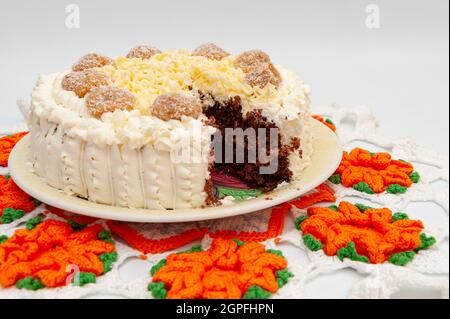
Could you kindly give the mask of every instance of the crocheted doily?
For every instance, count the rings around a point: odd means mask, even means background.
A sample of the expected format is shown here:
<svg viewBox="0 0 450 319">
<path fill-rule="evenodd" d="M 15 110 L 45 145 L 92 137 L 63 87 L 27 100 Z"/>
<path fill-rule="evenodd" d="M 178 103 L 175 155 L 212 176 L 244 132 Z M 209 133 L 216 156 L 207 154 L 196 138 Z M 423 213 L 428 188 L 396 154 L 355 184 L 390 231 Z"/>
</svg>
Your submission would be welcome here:
<svg viewBox="0 0 450 319">
<path fill-rule="evenodd" d="M 359 273 L 363 277 L 347 290 L 347 298 L 390 298 L 402 291 L 409 290 L 432 292 L 443 298 L 449 298 L 449 267 L 448 246 L 449 226 L 448 222 L 449 200 L 448 183 L 449 179 L 448 158 L 426 147 L 419 145 L 409 138 L 393 139 L 380 135 L 377 131 L 377 121 L 368 107 L 347 108 L 333 106 L 317 113 L 329 119 L 337 126 L 337 133 L 346 151 L 358 146 L 374 151 L 382 150 L 390 153 L 393 158 L 400 158 L 413 164 L 416 171 L 420 172 L 421 179 L 403 194 L 392 194 L 385 192 L 377 194 L 368 194 L 328 182 L 312 192 L 312 197 L 304 196 L 293 206 L 284 204 L 276 208 L 235 217 L 212 221 L 172 224 L 141 224 L 123 223 L 79 217 L 73 214 L 49 208 L 42 204 L 28 214 L 7 224 L 0 224 L 0 235 L 11 236 L 16 229 L 24 228 L 30 219 L 40 215 L 47 219 L 72 220 L 82 223 L 100 224 L 114 234 L 118 258 L 110 271 L 98 277 L 96 282 L 81 287 L 72 285 L 56 288 L 45 288 L 34 291 L 14 287 L 0 288 L 0 298 L 90 298 L 94 297 L 119 298 L 153 298 L 147 288 L 150 278 L 149 270 L 159 261 L 174 252 L 189 249 L 192 245 L 201 243 L 204 248 L 208 248 L 212 239 L 219 237 L 262 242 L 269 249 L 280 249 L 287 260 L 288 268 L 294 275 L 272 298 L 310 298 L 309 285 L 321 277 L 345 269 L 350 269 Z M 418 253 L 412 261 L 403 267 L 389 263 L 373 264 L 326 256 L 322 249 L 313 253 L 305 246 L 300 232 L 294 226 L 294 218 L 305 214 L 306 207 L 311 205 L 328 206 L 319 202 L 332 202 L 335 198 L 338 203 L 344 200 L 361 203 L 375 207 L 388 207 L 393 211 L 401 211 L 424 222 L 426 234 L 436 238 L 436 245 Z M 0 127 L 0 136 L 26 130 L 26 126 L 22 122 L 8 127 Z M 438 215 L 439 223 L 432 223 L 426 214 Z M 0 175 L 8 175 L 8 169 L 0 166 Z M 428 207 L 436 207 L 431 211 L 423 208 L 420 202 L 426 202 Z"/>
</svg>

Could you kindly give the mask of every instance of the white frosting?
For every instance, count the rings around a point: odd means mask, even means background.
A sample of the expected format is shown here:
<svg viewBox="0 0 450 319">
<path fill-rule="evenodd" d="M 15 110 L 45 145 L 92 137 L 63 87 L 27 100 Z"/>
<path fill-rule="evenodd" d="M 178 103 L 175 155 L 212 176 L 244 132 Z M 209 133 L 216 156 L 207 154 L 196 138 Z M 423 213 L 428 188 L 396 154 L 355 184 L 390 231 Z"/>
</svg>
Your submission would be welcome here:
<svg viewBox="0 0 450 319">
<path fill-rule="evenodd" d="M 170 151 L 173 145 L 177 145 L 182 137 L 191 136 L 193 132 L 201 132 L 202 143 L 208 143 L 210 136 L 216 129 L 204 125 L 202 120 L 205 118 L 196 119 L 185 117 L 180 121 L 174 120 L 164 121 L 152 116 L 142 116 L 138 110 L 128 111 L 117 110 L 111 113 L 105 113 L 100 120 L 90 116 L 83 100 L 76 96 L 73 92 L 61 89 L 61 80 L 65 73 L 41 75 L 32 94 L 31 105 L 31 111 L 40 118 L 61 125 L 70 136 L 76 137 L 99 144 L 125 144 L 133 148 L 138 148 L 150 144 L 154 145 L 157 149 Z"/>
<path fill-rule="evenodd" d="M 210 139 L 215 129 L 204 124 L 204 117 L 197 119 L 185 117 L 180 120 L 163 121 L 153 116 L 143 115 L 140 110 L 124 111 L 117 110 L 111 113 L 104 113 L 100 119 L 91 117 L 83 100 L 72 92 L 62 89 L 61 80 L 67 72 L 40 76 L 32 95 L 29 125 L 31 133 L 32 161 L 35 172 L 46 180 L 48 184 L 69 194 L 84 197 L 94 202 L 127 207 L 160 209 L 201 207 L 204 203 L 206 196 L 204 189 L 206 180 L 209 179 L 209 169 Z M 312 140 L 310 131 L 309 88 L 302 83 L 294 73 L 277 66 L 283 80 L 274 97 L 257 99 L 251 101 L 242 96 L 244 114 L 250 110 L 261 109 L 263 115 L 276 124 L 281 131 L 283 144 L 289 144 L 294 137 L 300 138 L 301 148 L 289 155 L 290 166 L 294 180 L 309 163 L 312 150 Z M 178 155 L 180 150 L 188 153 L 186 158 L 180 161 Z"/>
<path fill-rule="evenodd" d="M 33 157 L 32 161 L 35 172 L 44 178 L 49 185 L 62 190 L 68 194 L 81 196 L 98 203 L 128 207 L 157 209 L 201 207 L 204 203 L 207 194 L 204 191 L 205 181 L 209 179 L 208 162 L 201 161 L 197 163 L 178 163 L 174 161 L 171 152 L 157 149 L 152 145 L 147 145 L 139 149 L 132 148 L 127 145 L 111 145 L 94 143 L 89 141 L 84 141 L 77 137 L 72 137 L 65 133 L 63 127 L 38 118 L 32 112 L 31 119 L 31 144 Z"/>
<path fill-rule="evenodd" d="M 252 108 L 262 108 L 262 115 L 273 121 L 281 131 L 282 141 L 283 144 L 289 144 L 292 138 L 296 137 L 300 139 L 300 149 L 293 152 L 289 157 L 290 163 L 289 167 L 293 174 L 294 179 L 298 177 L 301 171 L 309 165 L 312 152 L 312 136 L 310 130 L 311 113 L 310 112 L 310 90 L 308 86 L 303 84 L 295 73 L 277 65 L 279 71 L 283 80 L 278 89 L 278 92 L 274 99 L 269 102 L 258 104 Z M 246 105 L 243 113 L 251 110 L 250 106 Z"/>
<path fill-rule="evenodd" d="M 95 202 L 111 205 L 155 209 L 201 207 L 207 195 L 204 191 L 205 181 L 209 178 L 208 163 L 210 148 L 210 136 L 215 132 L 214 128 L 204 125 L 200 119 L 184 118 L 180 121 L 165 121 L 152 117 L 141 117 L 138 111 L 118 111 L 103 115 L 102 120 L 89 118 L 82 101 L 71 92 L 60 89 L 61 74 L 54 74 L 40 77 L 32 96 L 29 124 L 31 133 L 33 161 L 35 172 L 46 180 L 53 187 L 64 190 L 66 193 L 86 197 Z M 191 151 L 186 159 L 176 157 L 175 151 Z M 192 141 L 186 149 L 186 140 Z"/>
</svg>

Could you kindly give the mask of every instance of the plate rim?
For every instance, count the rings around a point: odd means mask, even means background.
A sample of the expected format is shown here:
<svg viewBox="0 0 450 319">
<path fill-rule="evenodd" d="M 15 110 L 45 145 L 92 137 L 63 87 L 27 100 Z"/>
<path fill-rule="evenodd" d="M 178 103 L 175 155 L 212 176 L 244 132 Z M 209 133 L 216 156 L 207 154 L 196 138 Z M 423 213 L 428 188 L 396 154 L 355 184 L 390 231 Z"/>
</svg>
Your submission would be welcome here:
<svg viewBox="0 0 450 319">
<path fill-rule="evenodd" d="M 51 206 L 82 215 L 98 218 L 118 221 L 152 223 L 170 223 L 199 221 L 223 218 L 246 214 L 270 208 L 298 197 L 312 190 L 324 182 L 339 166 L 342 156 L 342 145 L 336 134 L 326 126 L 318 121 L 312 120 L 311 131 L 317 130 L 324 135 L 326 142 L 334 144 L 334 152 L 327 168 L 326 173 L 321 173 L 321 178 L 317 178 L 304 185 L 298 185 L 302 180 L 292 182 L 284 189 L 279 189 L 255 198 L 233 204 L 202 208 L 188 209 L 161 210 L 112 206 L 91 202 L 85 199 L 68 195 L 57 189 L 50 186 L 37 175 L 32 172 L 29 160 L 29 135 L 24 136 L 15 146 L 11 152 L 8 163 L 11 178 L 22 189 L 31 196 Z M 314 158 L 314 147 L 316 140 L 313 133 L 313 151 L 312 158 Z M 301 173 L 313 168 L 313 162 Z M 39 187 L 29 186 L 33 184 Z"/>
</svg>

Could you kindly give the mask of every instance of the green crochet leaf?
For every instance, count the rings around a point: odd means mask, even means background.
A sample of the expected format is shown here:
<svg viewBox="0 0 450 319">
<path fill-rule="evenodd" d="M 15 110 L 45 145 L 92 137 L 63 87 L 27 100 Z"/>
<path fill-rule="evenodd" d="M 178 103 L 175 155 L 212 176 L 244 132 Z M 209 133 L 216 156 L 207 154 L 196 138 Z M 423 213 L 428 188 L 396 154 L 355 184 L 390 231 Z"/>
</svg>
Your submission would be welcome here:
<svg viewBox="0 0 450 319">
<path fill-rule="evenodd" d="M 67 220 L 68 225 L 75 231 L 80 231 L 84 229 L 88 225 L 84 224 L 83 224 L 76 222 L 72 220 Z"/>
<path fill-rule="evenodd" d="M 86 272 L 79 272 L 76 276 L 73 285 L 82 287 L 83 286 L 90 283 L 96 283 L 96 278 L 97 278 L 95 274 Z"/>
<path fill-rule="evenodd" d="M 239 247 L 245 244 L 245 242 L 238 239 L 232 239 L 238 246 Z"/>
<path fill-rule="evenodd" d="M 178 252 L 176 253 L 178 254 L 189 253 L 198 252 L 202 252 L 203 250 L 202 246 L 200 245 L 195 245 L 190 248 L 190 249 Z"/>
<path fill-rule="evenodd" d="M 436 241 L 435 237 L 432 236 L 428 237 L 425 233 L 421 233 L 420 237 L 421 243 L 419 247 L 415 249 L 415 252 L 420 252 L 418 251 L 426 249 L 432 246 L 436 243 Z"/>
<path fill-rule="evenodd" d="M 112 237 L 112 233 L 110 231 L 106 230 L 103 230 L 99 232 L 97 236 L 98 239 L 109 243 L 114 243 L 114 241 Z"/>
<path fill-rule="evenodd" d="M 151 292 L 154 298 L 159 299 L 166 299 L 167 297 L 167 291 L 165 288 L 165 284 L 162 282 L 153 282 L 149 284 L 147 289 Z"/>
<path fill-rule="evenodd" d="M 406 192 L 407 191 L 407 187 L 402 186 L 398 184 L 390 184 L 386 190 L 387 193 L 392 194 L 402 194 Z"/>
<path fill-rule="evenodd" d="M 335 174 L 331 176 L 330 176 L 328 180 L 332 183 L 337 185 L 341 183 L 341 175 L 339 174 Z"/>
<path fill-rule="evenodd" d="M 310 249 L 312 251 L 317 251 L 323 248 L 323 247 L 320 241 L 310 234 L 309 234 L 302 236 L 303 240 L 303 241 L 306 247 Z"/>
<path fill-rule="evenodd" d="M 0 244 L 7 241 L 8 240 L 8 236 L 4 235 L 0 235 Z"/>
<path fill-rule="evenodd" d="M 150 273 L 152 277 L 153 275 L 167 264 L 167 260 L 165 259 L 163 259 L 161 260 L 151 268 Z"/>
<path fill-rule="evenodd" d="M 282 251 L 280 250 L 271 249 L 267 249 L 266 252 L 269 253 L 282 257 L 284 257 Z"/>
<path fill-rule="evenodd" d="M 308 216 L 304 215 L 300 216 L 295 219 L 295 225 L 296 229 L 301 230 L 301 225 L 304 221 L 308 219 Z"/>
<path fill-rule="evenodd" d="M 420 179 L 420 175 L 417 171 L 413 171 L 415 172 L 412 172 L 409 176 L 412 182 L 414 183 L 418 183 Z"/>
<path fill-rule="evenodd" d="M 365 205 L 360 203 L 356 203 L 355 205 L 360 211 L 360 212 L 364 213 L 366 210 L 371 209 L 373 208 L 369 206 L 367 206 Z"/>
<path fill-rule="evenodd" d="M 117 261 L 118 260 L 118 256 L 117 252 L 112 252 L 110 253 L 104 253 L 99 256 L 100 260 L 103 262 L 104 266 L 104 273 L 105 273 L 109 272 L 112 268 L 113 263 Z"/>
<path fill-rule="evenodd" d="M 356 261 L 360 262 L 369 263 L 369 259 L 366 256 L 360 255 L 357 253 L 354 242 L 349 242 L 344 248 L 340 248 L 337 252 L 337 257 L 342 261 L 346 258 L 348 258 L 352 260 L 352 261 Z"/>
<path fill-rule="evenodd" d="M 354 185 L 353 184 L 353 189 L 357 190 L 357 191 L 369 194 L 374 194 L 374 192 L 367 183 L 363 182 L 361 182 Z"/>
<path fill-rule="evenodd" d="M 18 210 L 11 208 L 5 208 L 4 207 L 2 216 L 0 218 L 0 223 L 3 224 L 7 224 L 11 223 L 16 220 L 22 218 L 25 214 L 26 213 L 22 210 Z"/>
<path fill-rule="evenodd" d="M 408 220 L 410 219 L 408 215 L 404 213 L 400 212 L 397 212 L 392 215 L 392 222 L 395 222 L 399 220 Z"/>
<path fill-rule="evenodd" d="M 30 276 L 29 276 L 16 282 L 16 287 L 19 289 L 25 289 L 35 291 L 46 287 L 44 285 L 41 281 Z"/>
<path fill-rule="evenodd" d="M 332 210 L 337 212 L 339 210 L 337 205 L 331 205 L 327 207 Z"/>
<path fill-rule="evenodd" d="M 395 254 L 391 255 L 389 259 L 389 262 L 398 266 L 404 266 L 408 263 L 412 261 L 416 254 L 415 252 L 411 251 L 405 251 L 407 252 L 402 252 Z"/>
<path fill-rule="evenodd" d="M 37 217 L 31 218 L 26 222 L 26 228 L 27 230 L 31 230 L 35 228 L 38 225 L 44 221 L 44 218 L 40 216 L 35 216 Z"/>
<path fill-rule="evenodd" d="M 271 293 L 264 289 L 256 285 L 253 285 L 248 288 L 243 297 L 243 299 L 266 299 L 270 297 L 271 295 Z"/>
<path fill-rule="evenodd" d="M 280 288 L 284 286 L 289 280 L 290 278 L 294 277 L 294 274 L 290 272 L 285 269 L 280 270 L 276 271 L 275 276 L 276 274 L 278 288 Z"/>
</svg>

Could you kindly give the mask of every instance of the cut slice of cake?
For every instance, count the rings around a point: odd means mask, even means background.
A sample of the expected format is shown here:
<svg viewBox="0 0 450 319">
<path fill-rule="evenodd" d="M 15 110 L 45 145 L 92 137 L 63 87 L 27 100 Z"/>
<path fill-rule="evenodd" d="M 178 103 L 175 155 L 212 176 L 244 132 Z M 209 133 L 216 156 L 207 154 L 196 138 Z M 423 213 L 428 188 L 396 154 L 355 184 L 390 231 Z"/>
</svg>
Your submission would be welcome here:
<svg viewBox="0 0 450 319">
<path fill-rule="evenodd" d="M 248 186 L 266 192 L 298 178 L 301 171 L 309 165 L 312 148 L 310 128 L 310 111 L 309 90 L 294 73 L 274 64 L 266 53 L 259 50 L 251 50 L 234 56 L 214 44 L 208 43 L 197 48 L 191 53 L 186 50 L 162 51 L 154 47 L 142 45 L 134 48 L 125 56 L 113 59 L 94 53 L 86 54 L 68 71 L 41 76 L 32 94 L 29 122 L 33 170 L 50 185 L 69 194 L 102 204 L 138 208 L 161 209 L 195 208 L 221 204 L 215 195 L 211 175 L 212 171 L 238 179 Z"/>
</svg>

